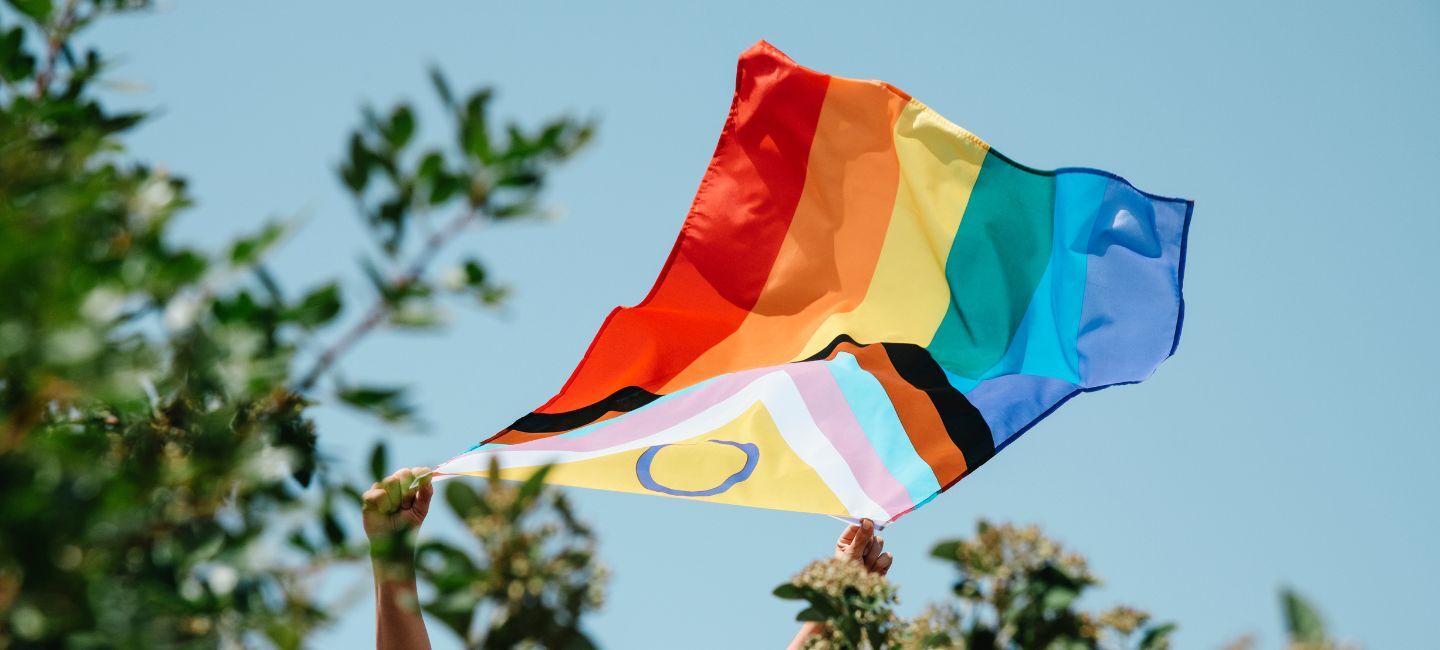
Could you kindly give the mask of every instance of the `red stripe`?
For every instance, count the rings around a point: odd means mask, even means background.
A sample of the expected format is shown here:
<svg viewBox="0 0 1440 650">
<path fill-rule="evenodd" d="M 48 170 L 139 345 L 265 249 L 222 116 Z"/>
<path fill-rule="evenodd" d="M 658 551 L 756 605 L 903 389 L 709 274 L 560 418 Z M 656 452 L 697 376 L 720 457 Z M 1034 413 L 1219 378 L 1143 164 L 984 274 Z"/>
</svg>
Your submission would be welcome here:
<svg viewBox="0 0 1440 650">
<path fill-rule="evenodd" d="M 830 77 L 804 69 L 763 41 L 749 49 L 740 58 L 732 107 L 717 148 L 675 246 L 649 296 L 637 306 L 613 310 L 563 390 L 538 411 L 563 412 L 594 403 L 620 387 L 632 385 L 656 391 L 705 351 L 734 332 L 758 300 L 792 219 L 803 188 L 811 146 Z"/>
</svg>

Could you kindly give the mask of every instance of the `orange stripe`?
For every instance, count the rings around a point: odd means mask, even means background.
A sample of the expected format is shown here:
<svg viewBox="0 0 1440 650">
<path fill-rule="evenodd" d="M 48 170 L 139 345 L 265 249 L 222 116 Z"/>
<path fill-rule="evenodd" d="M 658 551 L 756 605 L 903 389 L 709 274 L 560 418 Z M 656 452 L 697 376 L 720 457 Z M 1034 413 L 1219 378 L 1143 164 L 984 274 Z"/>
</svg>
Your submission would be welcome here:
<svg viewBox="0 0 1440 650">
<path fill-rule="evenodd" d="M 863 301 L 871 281 L 893 210 L 899 175 L 899 162 L 895 151 L 894 126 L 907 102 L 880 83 L 832 77 L 822 106 L 811 150 L 805 184 L 792 221 L 759 299 L 736 331 L 703 354 L 664 386 L 663 392 L 673 392 L 722 373 L 789 362 L 799 355 L 815 330 L 833 313 L 850 311 Z"/>
<path fill-rule="evenodd" d="M 602 325 L 591 346 L 560 392 L 536 411 L 554 414 L 580 408 L 598 401 L 623 386 L 636 386 L 655 392 L 702 353 L 734 332 L 760 297 L 803 190 L 816 121 L 823 105 L 830 77 L 801 68 L 775 48 L 762 43 L 743 53 L 737 70 L 736 89 L 730 115 L 677 242 L 650 295 L 636 307 L 615 309 Z"/>
<path fill-rule="evenodd" d="M 897 371 L 883 347 L 879 344 L 860 347 L 843 342 L 836 350 L 844 349 L 855 356 L 860 366 L 879 380 L 897 413 L 914 449 L 932 469 L 940 485 L 946 486 L 964 475 L 968 467 L 962 453 L 952 441 L 931 399 L 926 393 L 907 382 Z"/>
</svg>

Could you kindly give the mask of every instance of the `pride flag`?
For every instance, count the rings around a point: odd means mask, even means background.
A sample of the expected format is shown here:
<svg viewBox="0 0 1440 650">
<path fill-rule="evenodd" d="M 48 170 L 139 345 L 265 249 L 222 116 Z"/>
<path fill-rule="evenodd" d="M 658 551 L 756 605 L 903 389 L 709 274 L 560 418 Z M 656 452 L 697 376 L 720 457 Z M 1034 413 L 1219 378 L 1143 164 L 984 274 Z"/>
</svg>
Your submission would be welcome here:
<svg viewBox="0 0 1440 650">
<path fill-rule="evenodd" d="M 1145 379 L 1175 350 L 1183 314 L 1181 285 L 1191 201 L 1148 195 L 1113 174 L 1082 167 L 1045 171 L 1022 166 L 890 84 L 826 75 L 800 66 L 763 41 L 740 56 L 732 109 L 680 235 L 652 290 L 637 306 L 612 311 L 568 382 L 551 401 L 437 469 L 439 475 L 485 475 L 494 461 L 505 478 L 524 478 L 546 463 L 557 464 L 546 479 L 551 483 L 890 522 L 936 497 L 1077 393 Z"/>
</svg>

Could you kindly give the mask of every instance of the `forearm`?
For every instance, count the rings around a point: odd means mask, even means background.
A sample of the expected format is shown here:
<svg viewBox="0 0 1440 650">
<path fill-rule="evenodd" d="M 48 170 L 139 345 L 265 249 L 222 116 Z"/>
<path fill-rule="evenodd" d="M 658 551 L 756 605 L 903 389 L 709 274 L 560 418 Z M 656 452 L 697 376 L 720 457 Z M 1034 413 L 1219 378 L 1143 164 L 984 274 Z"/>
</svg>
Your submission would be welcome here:
<svg viewBox="0 0 1440 650">
<path fill-rule="evenodd" d="M 377 650 L 427 650 L 431 647 L 423 619 L 418 610 L 416 581 L 413 572 L 385 566 L 379 559 L 372 560 L 376 589 Z"/>
<path fill-rule="evenodd" d="M 804 647 L 807 640 L 812 637 L 821 635 L 825 629 L 823 623 L 809 622 L 803 623 L 796 635 L 787 648 L 787 650 L 800 650 Z"/>
</svg>

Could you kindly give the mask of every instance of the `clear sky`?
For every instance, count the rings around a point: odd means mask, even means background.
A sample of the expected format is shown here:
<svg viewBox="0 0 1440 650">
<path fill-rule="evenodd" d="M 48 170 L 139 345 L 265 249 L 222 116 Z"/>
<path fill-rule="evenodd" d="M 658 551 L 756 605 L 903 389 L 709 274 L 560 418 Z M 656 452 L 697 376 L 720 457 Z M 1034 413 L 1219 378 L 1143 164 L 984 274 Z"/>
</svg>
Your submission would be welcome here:
<svg viewBox="0 0 1440 650">
<path fill-rule="evenodd" d="M 348 376 L 411 383 L 431 427 L 392 440 L 396 463 L 433 465 L 537 406 L 559 388 L 610 307 L 642 299 L 665 258 L 714 145 L 728 106 L 735 56 L 759 38 L 769 40 L 805 65 L 835 74 L 889 80 L 1021 162 L 1040 167 L 1093 166 L 1119 173 L 1147 191 L 1196 199 L 1186 283 L 1187 321 L 1179 351 L 1149 382 L 1077 398 L 957 487 L 886 532 L 907 613 L 948 592 L 950 571 L 924 556 L 938 538 L 971 532 L 977 517 L 1037 523 L 1090 558 L 1108 584 L 1092 603 L 1131 602 L 1180 623 L 1179 647 L 1208 648 L 1247 632 L 1274 648 L 1280 640 L 1277 587 L 1290 583 L 1317 601 L 1339 633 L 1380 649 L 1432 644 L 1440 529 L 1440 427 L 1435 423 L 1440 220 L 1434 196 L 1440 163 L 1440 7 L 1429 0 L 1381 2 L 797 2 L 651 3 L 287 1 L 179 1 L 159 14 L 115 21 L 93 36 L 125 61 L 114 76 L 147 86 L 116 100 L 162 111 L 132 139 L 138 155 L 188 175 L 201 205 L 182 219 L 184 235 L 212 243 L 272 216 L 300 215 L 306 224 L 276 260 L 294 286 L 344 270 L 355 304 L 367 297 L 353 263 L 367 244 L 333 172 L 360 103 L 429 98 L 423 66 L 436 61 L 464 88 L 495 84 L 501 113 L 527 120 L 566 110 L 601 118 L 596 146 L 554 179 L 552 200 L 566 209 L 561 221 L 490 229 L 463 242 L 517 289 L 503 317 L 459 311 L 447 335 L 376 337 L 343 365 Z M 796 606 L 770 597 L 770 589 L 830 547 L 839 525 L 824 517 L 576 490 L 573 497 L 602 537 L 602 554 L 615 573 L 608 604 L 591 627 L 605 647 L 777 647 L 790 637 Z M 355 468 L 381 430 L 367 420 L 327 407 L 320 412 L 322 445 Z M 362 647 L 372 641 L 369 595 L 360 588 L 353 606 L 318 647 Z M 455 521 L 427 523 L 432 534 L 456 534 Z M 432 625 L 437 648 L 457 644 Z M 335 583 L 363 586 L 357 573 Z"/>
</svg>

